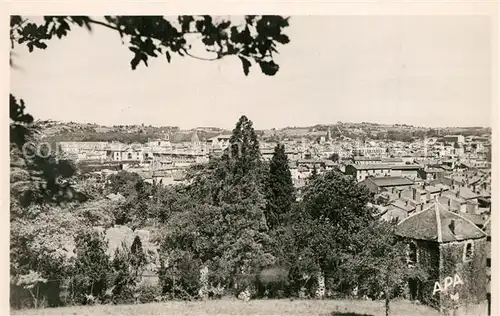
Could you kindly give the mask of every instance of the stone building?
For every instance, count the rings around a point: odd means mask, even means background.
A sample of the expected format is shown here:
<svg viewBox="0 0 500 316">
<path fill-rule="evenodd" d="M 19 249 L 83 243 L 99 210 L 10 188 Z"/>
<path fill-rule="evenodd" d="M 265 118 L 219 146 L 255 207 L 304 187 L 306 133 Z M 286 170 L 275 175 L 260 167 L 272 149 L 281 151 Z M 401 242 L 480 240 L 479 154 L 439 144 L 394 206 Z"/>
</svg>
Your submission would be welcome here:
<svg viewBox="0 0 500 316">
<path fill-rule="evenodd" d="M 422 211 L 410 216 L 399 223 L 395 233 L 408 243 L 408 261 L 411 266 L 418 267 L 427 272 L 428 280 L 424 282 L 414 281 L 409 281 L 410 297 L 439 310 L 444 314 L 451 314 L 455 315 L 475 313 L 479 309 L 486 308 L 486 304 L 488 280 L 486 267 L 489 250 L 486 233 L 480 229 L 470 221 L 459 214 L 449 211 L 436 200 Z"/>
</svg>

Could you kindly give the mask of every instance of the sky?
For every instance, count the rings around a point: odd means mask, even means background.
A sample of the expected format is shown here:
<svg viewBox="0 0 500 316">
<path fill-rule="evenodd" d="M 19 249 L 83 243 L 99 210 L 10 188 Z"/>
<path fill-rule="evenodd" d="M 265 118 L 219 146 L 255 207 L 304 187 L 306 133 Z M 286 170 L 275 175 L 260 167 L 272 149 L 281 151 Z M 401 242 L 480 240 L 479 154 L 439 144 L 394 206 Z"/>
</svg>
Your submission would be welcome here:
<svg viewBox="0 0 500 316">
<path fill-rule="evenodd" d="M 275 58 L 281 69 L 274 77 L 264 76 L 257 65 L 253 66 L 248 77 L 244 76 L 240 62 L 235 56 L 212 62 L 174 56 L 170 65 L 165 58 L 152 59 L 147 68 L 142 64 L 133 72 L 129 63 L 133 56 L 115 31 L 97 26 L 91 34 L 83 28 L 72 30 L 66 38 L 51 40 L 47 49 L 29 53 L 25 46 L 15 48 L 16 69 L 11 69 L 11 93 L 25 100 L 28 112 L 38 119 L 85 122 L 109 125 L 140 124 L 162 126 L 171 125 L 187 128 L 206 126 L 232 128 L 241 115 L 249 117 L 258 129 L 350 122 L 394 123 L 436 127 L 443 126 L 492 126 L 491 21 L 485 16 L 291 16 L 289 27 L 283 32 L 291 38 L 290 43 L 279 48 L 280 54 Z"/>
</svg>

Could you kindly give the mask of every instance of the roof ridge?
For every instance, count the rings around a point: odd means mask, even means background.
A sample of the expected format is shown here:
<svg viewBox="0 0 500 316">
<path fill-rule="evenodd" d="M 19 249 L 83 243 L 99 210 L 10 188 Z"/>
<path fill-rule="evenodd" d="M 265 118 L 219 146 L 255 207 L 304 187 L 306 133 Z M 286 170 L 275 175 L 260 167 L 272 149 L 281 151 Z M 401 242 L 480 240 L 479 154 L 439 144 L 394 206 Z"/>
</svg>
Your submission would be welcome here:
<svg viewBox="0 0 500 316">
<path fill-rule="evenodd" d="M 441 203 L 437 202 L 441 207 L 442 207 L 443 211 L 450 213 L 464 220 L 470 224 L 486 236 L 487 234 L 486 232 L 481 229 L 475 224 L 470 220 L 465 217 L 464 217 L 458 213 L 453 212 L 446 209 Z"/>
<path fill-rule="evenodd" d="M 438 208 L 439 203 L 437 201 L 437 197 L 434 203 L 434 209 L 436 218 L 437 232 L 437 241 L 438 243 L 442 243 L 442 235 L 441 224 L 441 220 L 439 210 L 439 206 Z"/>
</svg>

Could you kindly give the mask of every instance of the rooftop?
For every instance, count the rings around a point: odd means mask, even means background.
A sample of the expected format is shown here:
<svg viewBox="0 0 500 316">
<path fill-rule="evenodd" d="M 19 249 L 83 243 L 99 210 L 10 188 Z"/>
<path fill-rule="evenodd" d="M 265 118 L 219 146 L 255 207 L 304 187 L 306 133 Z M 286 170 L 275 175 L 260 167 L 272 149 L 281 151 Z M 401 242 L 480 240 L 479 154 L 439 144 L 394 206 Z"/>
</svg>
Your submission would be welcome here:
<svg viewBox="0 0 500 316">
<path fill-rule="evenodd" d="M 382 169 L 390 169 L 393 168 L 389 165 L 374 164 L 358 165 L 352 165 L 351 163 L 350 167 L 351 166 L 358 170 L 365 170 Z"/>
<path fill-rule="evenodd" d="M 371 177 L 364 180 L 366 181 L 370 181 L 376 185 L 380 187 L 400 186 L 407 185 L 413 185 L 414 183 L 413 181 L 407 178 L 403 177 Z"/>
<path fill-rule="evenodd" d="M 421 169 L 422 167 L 422 165 L 416 164 L 407 164 L 403 165 L 396 165 L 392 166 L 392 169 L 397 170 L 410 170 Z"/>
<path fill-rule="evenodd" d="M 474 223 L 460 215 L 447 210 L 443 205 L 436 201 L 422 211 L 410 216 L 402 221 L 396 228 L 396 234 L 400 236 L 414 239 L 432 241 L 441 243 L 486 237 L 486 233 L 477 227 Z"/>
<path fill-rule="evenodd" d="M 380 161 L 383 160 L 379 157 L 372 157 L 360 156 L 356 156 L 352 158 L 354 159 L 352 160 L 359 161 Z"/>
</svg>

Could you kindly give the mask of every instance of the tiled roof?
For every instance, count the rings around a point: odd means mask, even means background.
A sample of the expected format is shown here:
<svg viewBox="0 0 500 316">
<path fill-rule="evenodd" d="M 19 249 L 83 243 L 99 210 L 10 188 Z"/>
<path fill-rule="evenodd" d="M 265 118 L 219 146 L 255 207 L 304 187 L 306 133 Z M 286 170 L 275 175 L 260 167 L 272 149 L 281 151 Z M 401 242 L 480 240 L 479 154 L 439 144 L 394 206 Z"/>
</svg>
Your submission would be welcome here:
<svg viewBox="0 0 500 316">
<path fill-rule="evenodd" d="M 422 169 L 422 166 L 417 164 L 415 166 L 415 164 L 413 165 L 396 165 L 392 166 L 392 169 L 397 170 L 409 170 Z"/>
<path fill-rule="evenodd" d="M 407 178 L 401 177 L 378 177 L 376 178 L 372 177 L 365 180 L 370 181 L 379 187 L 394 186 L 409 185 L 413 185 L 414 183 L 413 181 Z"/>
<path fill-rule="evenodd" d="M 393 168 L 389 165 L 375 164 L 368 164 L 364 165 L 349 165 L 351 166 L 358 170 L 365 170 L 382 169 L 389 169 Z"/>
<path fill-rule="evenodd" d="M 356 156 L 352 158 L 354 159 L 352 160 L 359 161 L 381 161 L 381 158 L 379 157 L 370 157 L 360 156 Z"/>
<path fill-rule="evenodd" d="M 401 158 L 381 158 L 381 161 L 386 162 L 401 162 L 404 160 Z"/>
<path fill-rule="evenodd" d="M 400 236 L 415 239 L 439 242 L 439 243 L 481 238 L 486 236 L 486 233 L 477 227 L 474 223 L 458 214 L 448 211 L 439 203 L 435 201 L 428 207 L 422 211 L 410 216 L 402 221 L 396 228 L 396 234 Z"/>
<path fill-rule="evenodd" d="M 427 186 L 426 188 L 425 186 L 425 191 L 429 192 L 430 193 L 434 193 L 439 192 L 443 189 L 444 190 L 443 188 L 435 186 Z"/>
<path fill-rule="evenodd" d="M 485 217 L 483 214 L 475 214 L 463 213 L 463 215 L 462 216 L 467 219 L 474 223 L 474 224 L 478 226 L 482 225 L 481 226 L 485 224 L 487 219 Z"/>
<path fill-rule="evenodd" d="M 470 199 L 478 198 L 479 196 L 479 195 L 475 193 L 471 190 L 465 187 L 461 187 L 459 193 L 460 197 L 461 197 L 467 200 Z"/>
</svg>

